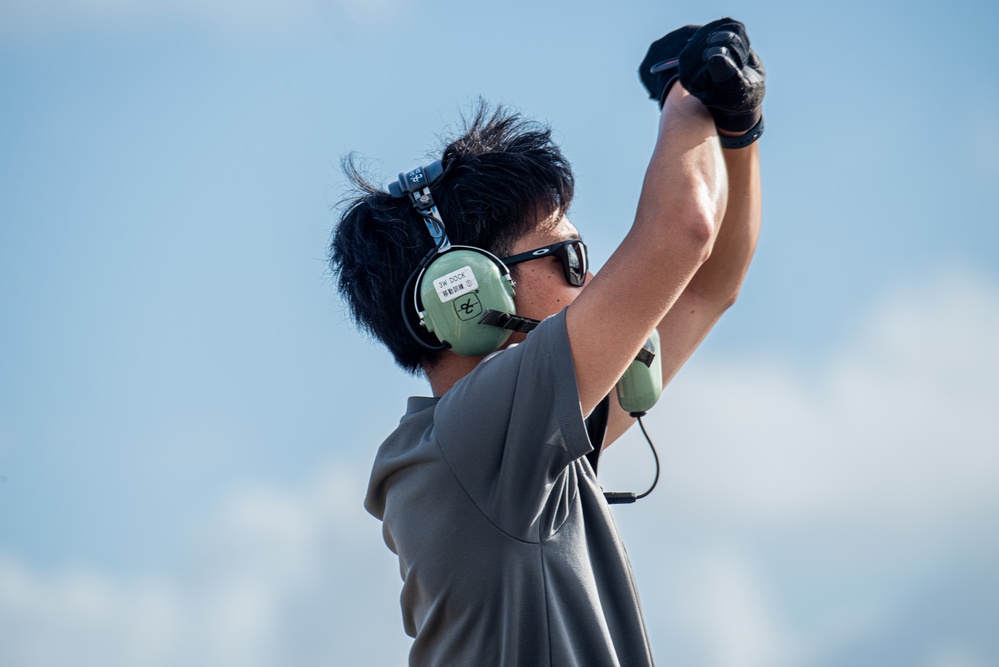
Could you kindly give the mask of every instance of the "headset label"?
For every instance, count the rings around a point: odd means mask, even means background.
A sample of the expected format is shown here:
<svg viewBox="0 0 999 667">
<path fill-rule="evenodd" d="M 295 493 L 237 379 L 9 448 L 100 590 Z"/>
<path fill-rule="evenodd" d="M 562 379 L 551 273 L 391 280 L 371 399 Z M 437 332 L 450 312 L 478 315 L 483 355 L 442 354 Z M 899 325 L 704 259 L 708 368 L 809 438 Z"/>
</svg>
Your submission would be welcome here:
<svg viewBox="0 0 999 667">
<path fill-rule="evenodd" d="M 440 277 L 434 279 L 434 286 L 439 296 L 441 302 L 445 303 L 477 289 L 478 285 L 477 280 L 470 266 L 466 266 Z"/>
</svg>

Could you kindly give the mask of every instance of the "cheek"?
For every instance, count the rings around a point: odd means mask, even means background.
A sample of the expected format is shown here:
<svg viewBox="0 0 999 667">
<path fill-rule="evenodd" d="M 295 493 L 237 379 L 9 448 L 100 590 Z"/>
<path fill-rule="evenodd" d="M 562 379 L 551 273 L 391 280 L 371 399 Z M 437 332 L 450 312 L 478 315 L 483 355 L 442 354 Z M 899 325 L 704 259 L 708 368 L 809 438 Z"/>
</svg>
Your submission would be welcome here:
<svg viewBox="0 0 999 667">
<path fill-rule="evenodd" d="M 567 284 L 561 272 L 560 264 L 555 266 L 556 270 L 552 270 L 541 262 L 535 267 L 521 266 L 514 274 L 517 292 L 515 299 L 518 315 L 540 320 L 559 312 L 574 300 L 581 290 Z"/>
</svg>

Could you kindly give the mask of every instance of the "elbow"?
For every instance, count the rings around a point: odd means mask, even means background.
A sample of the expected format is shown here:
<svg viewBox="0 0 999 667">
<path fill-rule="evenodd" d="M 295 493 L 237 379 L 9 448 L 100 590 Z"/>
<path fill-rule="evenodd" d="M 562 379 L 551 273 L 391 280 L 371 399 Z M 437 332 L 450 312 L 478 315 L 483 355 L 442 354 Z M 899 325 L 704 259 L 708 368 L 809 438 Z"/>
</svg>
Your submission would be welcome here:
<svg viewBox="0 0 999 667">
<path fill-rule="evenodd" d="M 728 298 L 723 299 L 720 305 L 720 311 L 723 313 L 733 306 L 736 302 L 739 294 L 739 288 L 735 288 L 727 297 Z"/>
<path fill-rule="evenodd" d="M 688 217 L 685 227 L 685 237 L 690 248 L 697 260 L 698 266 L 708 260 L 711 254 L 717 233 L 717 228 L 714 216 L 706 211 L 701 211 Z"/>
<path fill-rule="evenodd" d="M 687 218 L 687 233 L 692 244 L 700 253 L 702 263 L 709 258 L 724 216 L 726 205 L 725 198 L 719 196 L 718 192 L 707 182 L 703 182 L 695 191 L 695 195 L 692 199 L 693 205 Z"/>
</svg>

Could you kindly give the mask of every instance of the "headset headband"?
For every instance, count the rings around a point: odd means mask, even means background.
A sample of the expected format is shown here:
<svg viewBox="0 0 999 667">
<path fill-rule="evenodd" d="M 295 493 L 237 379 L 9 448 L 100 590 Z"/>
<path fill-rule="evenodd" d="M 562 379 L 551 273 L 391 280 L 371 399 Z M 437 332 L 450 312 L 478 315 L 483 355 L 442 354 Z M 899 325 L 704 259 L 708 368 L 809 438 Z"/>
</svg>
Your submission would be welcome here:
<svg viewBox="0 0 999 667">
<path fill-rule="evenodd" d="M 441 161 L 438 160 L 424 167 L 418 167 L 407 173 L 400 173 L 397 180 L 388 184 L 387 188 L 390 195 L 395 198 L 402 198 L 408 196 L 412 205 L 424 220 L 438 252 L 443 252 L 450 247 L 443 221 L 434 201 L 430 189 L 430 185 L 437 181 L 443 174 L 444 170 Z"/>
</svg>

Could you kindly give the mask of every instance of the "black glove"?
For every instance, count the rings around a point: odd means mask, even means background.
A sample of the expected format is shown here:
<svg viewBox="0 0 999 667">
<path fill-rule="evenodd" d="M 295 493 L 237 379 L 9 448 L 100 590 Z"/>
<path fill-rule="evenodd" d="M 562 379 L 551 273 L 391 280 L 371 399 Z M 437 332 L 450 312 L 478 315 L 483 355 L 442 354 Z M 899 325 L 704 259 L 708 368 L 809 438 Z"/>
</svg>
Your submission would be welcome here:
<svg viewBox="0 0 999 667">
<path fill-rule="evenodd" d="M 732 132 L 746 132 L 758 124 L 762 116 L 761 106 L 765 91 L 765 71 L 761 61 L 752 50 L 743 23 L 730 18 L 723 18 L 700 27 L 690 37 L 679 56 L 679 79 L 684 88 L 703 102 L 713 115 L 717 128 Z"/>
<path fill-rule="evenodd" d="M 690 38 L 700 26 L 694 25 L 688 25 L 671 32 L 651 44 L 646 55 L 639 68 L 639 75 L 643 84 L 648 91 L 651 99 L 657 100 L 661 109 L 672 84 L 678 79 L 679 62 L 680 54 Z"/>
</svg>

